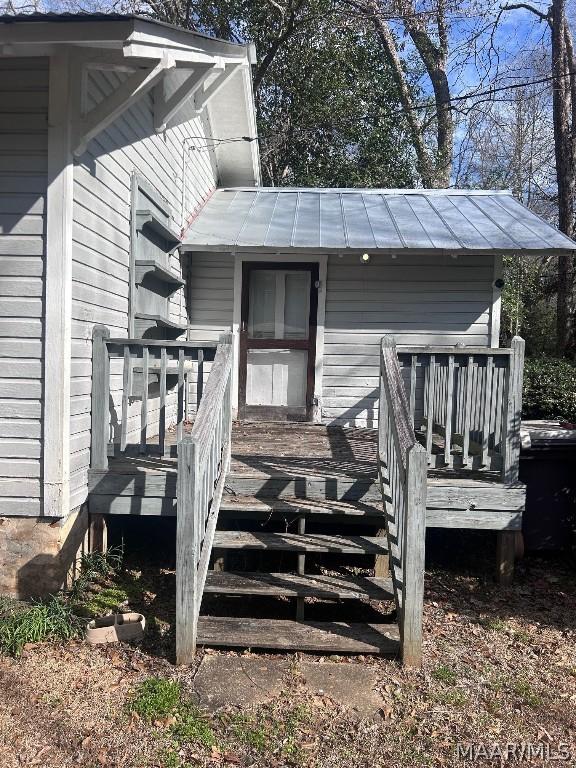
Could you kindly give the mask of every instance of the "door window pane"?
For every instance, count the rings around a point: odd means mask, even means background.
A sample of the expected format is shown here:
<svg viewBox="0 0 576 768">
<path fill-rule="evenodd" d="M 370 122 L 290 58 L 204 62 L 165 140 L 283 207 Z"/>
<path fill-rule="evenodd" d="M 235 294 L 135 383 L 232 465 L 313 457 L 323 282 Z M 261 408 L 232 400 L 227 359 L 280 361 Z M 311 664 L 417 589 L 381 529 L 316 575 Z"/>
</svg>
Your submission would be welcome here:
<svg viewBox="0 0 576 768">
<path fill-rule="evenodd" d="M 286 271 L 285 276 L 284 307 L 284 333 L 283 338 L 290 339 L 308 339 L 309 323 L 310 272 L 300 272 Z"/>
<path fill-rule="evenodd" d="M 272 270 L 255 270 L 250 273 L 249 304 L 248 333 L 250 338 L 261 339 L 274 338 L 275 330 L 276 300 L 276 273 Z"/>
</svg>

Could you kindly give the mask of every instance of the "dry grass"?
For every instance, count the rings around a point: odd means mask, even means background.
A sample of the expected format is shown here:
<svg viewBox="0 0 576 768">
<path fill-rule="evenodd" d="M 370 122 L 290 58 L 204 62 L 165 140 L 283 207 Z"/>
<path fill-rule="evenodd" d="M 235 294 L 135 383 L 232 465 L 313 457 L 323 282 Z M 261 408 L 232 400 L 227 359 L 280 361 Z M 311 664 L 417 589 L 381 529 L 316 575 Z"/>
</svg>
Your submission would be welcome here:
<svg viewBox="0 0 576 768">
<path fill-rule="evenodd" d="M 192 696 L 195 669 L 177 669 L 158 655 L 127 646 L 91 648 L 77 640 L 61 645 L 45 644 L 26 648 L 21 659 L 0 658 L 0 764 L 2 768 L 82 766 L 86 768 L 170 768 L 235 765 L 268 768 L 295 765 L 325 768 L 464 766 L 454 755 L 457 742 L 525 742 L 568 745 L 574 757 L 564 765 L 576 764 L 576 594 L 573 570 L 551 563 L 526 560 L 513 587 L 505 591 L 478 577 L 462 577 L 442 571 L 427 574 L 425 662 L 422 671 L 403 670 L 396 662 L 365 657 L 342 659 L 341 663 L 370 665 L 377 675 L 382 701 L 381 714 L 373 721 L 359 721 L 324 696 L 311 696 L 298 676 L 298 656 L 280 697 L 256 709 L 209 714 L 199 710 Z M 178 683 L 160 687 L 161 712 L 155 718 L 153 701 L 134 705 L 135 698 L 151 690 L 143 682 L 153 677 Z M 479 759 L 473 765 L 500 765 L 499 760 Z M 532 758 L 523 764 L 534 766 L 547 763 Z"/>
</svg>

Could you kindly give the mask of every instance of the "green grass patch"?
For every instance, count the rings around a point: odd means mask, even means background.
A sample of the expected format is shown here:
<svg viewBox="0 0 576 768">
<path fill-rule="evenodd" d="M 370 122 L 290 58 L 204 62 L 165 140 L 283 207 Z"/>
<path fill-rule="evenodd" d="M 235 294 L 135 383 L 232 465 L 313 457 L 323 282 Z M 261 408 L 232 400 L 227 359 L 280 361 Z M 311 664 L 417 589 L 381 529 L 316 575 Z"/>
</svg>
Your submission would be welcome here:
<svg viewBox="0 0 576 768">
<path fill-rule="evenodd" d="M 506 623 L 502 619 L 495 617 L 484 617 L 479 620 L 480 625 L 486 629 L 492 631 L 503 632 L 507 627 Z"/>
<path fill-rule="evenodd" d="M 299 743 L 302 739 L 301 729 L 308 722 L 310 715 L 308 709 L 304 706 L 300 705 L 289 709 L 283 709 L 277 712 L 273 710 L 264 708 L 249 714 L 241 714 L 233 716 L 230 721 L 231 732 L 235 740 L 241 744 L 261 754 L 271 754 L 283 756 L 297 762 L 301 756 L 302 751 Z"/>
<path fill-rule="evenodd" d="M 524 679 L 518 679 L 512 683 L 512 691 L 526 704 L 531 707 L 537 708 L 543 705 L 543 700 L 539 693 L 535 691 L 528 681 Z"/>
<path fill-rule="evenodd" d="M 451 668 L 444 665 L 441 665 L 432 671 L 432 677 L 438 681 L 450 685 L 455 685 L 457 681 L 457 675 Z"/>
<path fill-rule="evenodd" d="M 183 765 L 179 755 L 178 756 L 177 752 L 171 749 L 166 749 L 161 752 L 160 758 L 160 763 L 162 768 L 179 768 Z"/>
<path fill-rule="evenodd" d="M 60 596 L 51 596 L 45 600 L 37 601 L 12 612 L 4 612 L 0 619 L 0 650 L 4 653 L 19 656 L 26 644 L 54 640 L 63 641 L 72 639 L 78 635 L 82 627 L 82 623 L 73 613 L 71 606 Z"/>
<path fill-rule="evenodd" d="M 192 742 L 200 744 L 209 749 L 217 744 L 217 738 L 206 716 L 201 710 L 191 705 L 190 707 L 181 709 L 177 716 L 176 722 L 171 726 L 170 731 L 177 743 L 180 744 Z"/>
<path fill-rule="evenodd" d="M 457 708 L 467 705 L 468 699 L 463 692 L 452 687 L 451 689 L 445 689 L 433 692 L 433 698 L 435 702 L 441 705 Z"/>
<path fill-rule="evenodd" d="M 77 614 L 88 618 L 101 616 L 120 611 L 123 606 L 129 601 L 129 596 L 126 590 L 120 586 L 114 585 L 94 587 L 88 587 L 83 594 L 81 599 L 74 604 L 74 609 Z"/>
<path fill-rule="evenodd" d="M 175 681 L 153 677 L 142 682 L 137 688 L 132 699 L 128 705 L 128 709 L 141 717 L 144 721 L 151 722 L 175 714 L 182 701 L 182 692 L 180 684 Z"/>
</svg>

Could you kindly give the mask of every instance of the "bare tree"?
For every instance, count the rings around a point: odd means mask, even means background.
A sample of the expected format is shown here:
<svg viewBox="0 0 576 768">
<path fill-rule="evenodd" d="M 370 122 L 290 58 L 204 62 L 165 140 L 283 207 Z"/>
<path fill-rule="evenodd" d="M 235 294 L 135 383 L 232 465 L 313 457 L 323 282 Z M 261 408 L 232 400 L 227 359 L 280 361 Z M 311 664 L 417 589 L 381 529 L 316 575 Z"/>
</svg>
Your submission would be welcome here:
<svg viewBox="0 0 576 768">
<path fill-rule="evenodd" d="M 576 61 L 572 33 L 566 17 L 566 0 L 553 0 L 548 12 L 544 12 L 527 3 L 516 3 L 505 6 L 506 10 L 526 9 L 549 26 L 551 34 L 551 53 L 552 103 L 559 228 L 570 237 L 574 237 L 575 230 L 574 207 L 576 203 Z M 563 356 L 572 342 L 573 311 L 572 307 L 574 283 L 574 254 L 567 254 L 558 257 L 557 284 L 557 353 Z"/>
</svg>

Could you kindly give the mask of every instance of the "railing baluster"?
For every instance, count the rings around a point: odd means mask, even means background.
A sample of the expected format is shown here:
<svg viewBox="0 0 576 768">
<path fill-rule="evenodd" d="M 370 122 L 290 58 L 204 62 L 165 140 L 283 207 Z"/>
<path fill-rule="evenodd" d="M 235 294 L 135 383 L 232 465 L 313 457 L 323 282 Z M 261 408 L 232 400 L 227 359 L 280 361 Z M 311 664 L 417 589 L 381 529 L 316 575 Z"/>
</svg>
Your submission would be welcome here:
<svg viewBox="0 0 576 768">
<path fill-rule="evenodd" d="M 410 380 L 410 388 L 409 409 L 412 427 L 414 428 L 415 422 L 415 407 L 416 397 L 417 375 L 417 355 L 411 355 Z"/>
<path fill-rule="evenodd" d="M 203 394 L 204 382 L 204 360 L 203 351 L 199 349 L 198 354 L 197 373 L 196 396 L 196 411 L 199 407 L 202 399 Z"/>
<path fill-rule="evenodd" d="M 130 392 L 129 392 L 131 376 L 131 358 L 130 345 L 125 345 L 123 355 L 123 370 L 122 399 L 121 416 L 120 439 L 120 451 L 125 452 L 127 445 L 128 426 L 129 412 L 129 400 Z"/>
<path fill-rule="evenodd" d="M 184 350 L 179 348 L 178 355 L 178 376 L 177 399 L 177 439 L 179 443 L 182 440 L 184 432 Z"/>
<path fill-rule="evenodd" d="M 428 370 L 428 412 L 426 438 L 426 446 L 427 460 L 429 465 L 432 464 L 432 455 L 434 418 L 435 388 L 436 358 L 434 354 L 430 355 Z"/>
<path fill-rule="evenodd" d="M 465 391 L 463 414 L 463 445 L 462 462 L 464 467 L 469 466 L 469 453 L 470 439 L 471 421 L 472 399 L 472 391 L 474 371 L 474 357 L 470 355 L 467 359 Z"/>
<path fill-rule="evenodd" d="M 160 390 L 160 399 L 159 406 L 160 410 L 159 415 L 159 451 L 161 456 L 165 456 L 166 447 L 165 443 L 166 429 L 166 385 L 167 363 L 167 351 L 165 347 L 161 347 L 160 370 L 160 380 L 159 384 Z"/>
<path fill-rule="evenodd" d="M 489 354 L 486 359 L 485 384 L 483 418 L 482 435 L 482 445 L 481 462 L 483 466 L 487 466 L 489 458 L 490 417 L 491 409 L 492 385 L 493 363 L 493 357 Z"/>
<path fill-rule="evenodd" d="M 446 384 L 445 417 L 445 455 L 444 453 L 445 464 L 450 468 L 453 463 L 453 459 L 451 450 L 452 436 L 452 414 L 454 395 L 454 354 L 448 355 L 448 364 Z"/>
<path fill-rule="evenodd" d="M 148 386 L 149 364 L 149 349 L 144 345 L 142 353 L 143 366 L 142 367 L 142 392 L 140 418 L 140 453 L 145 455 L 147 448 L 147 430 L 148 408 Z"/>
</svg>

